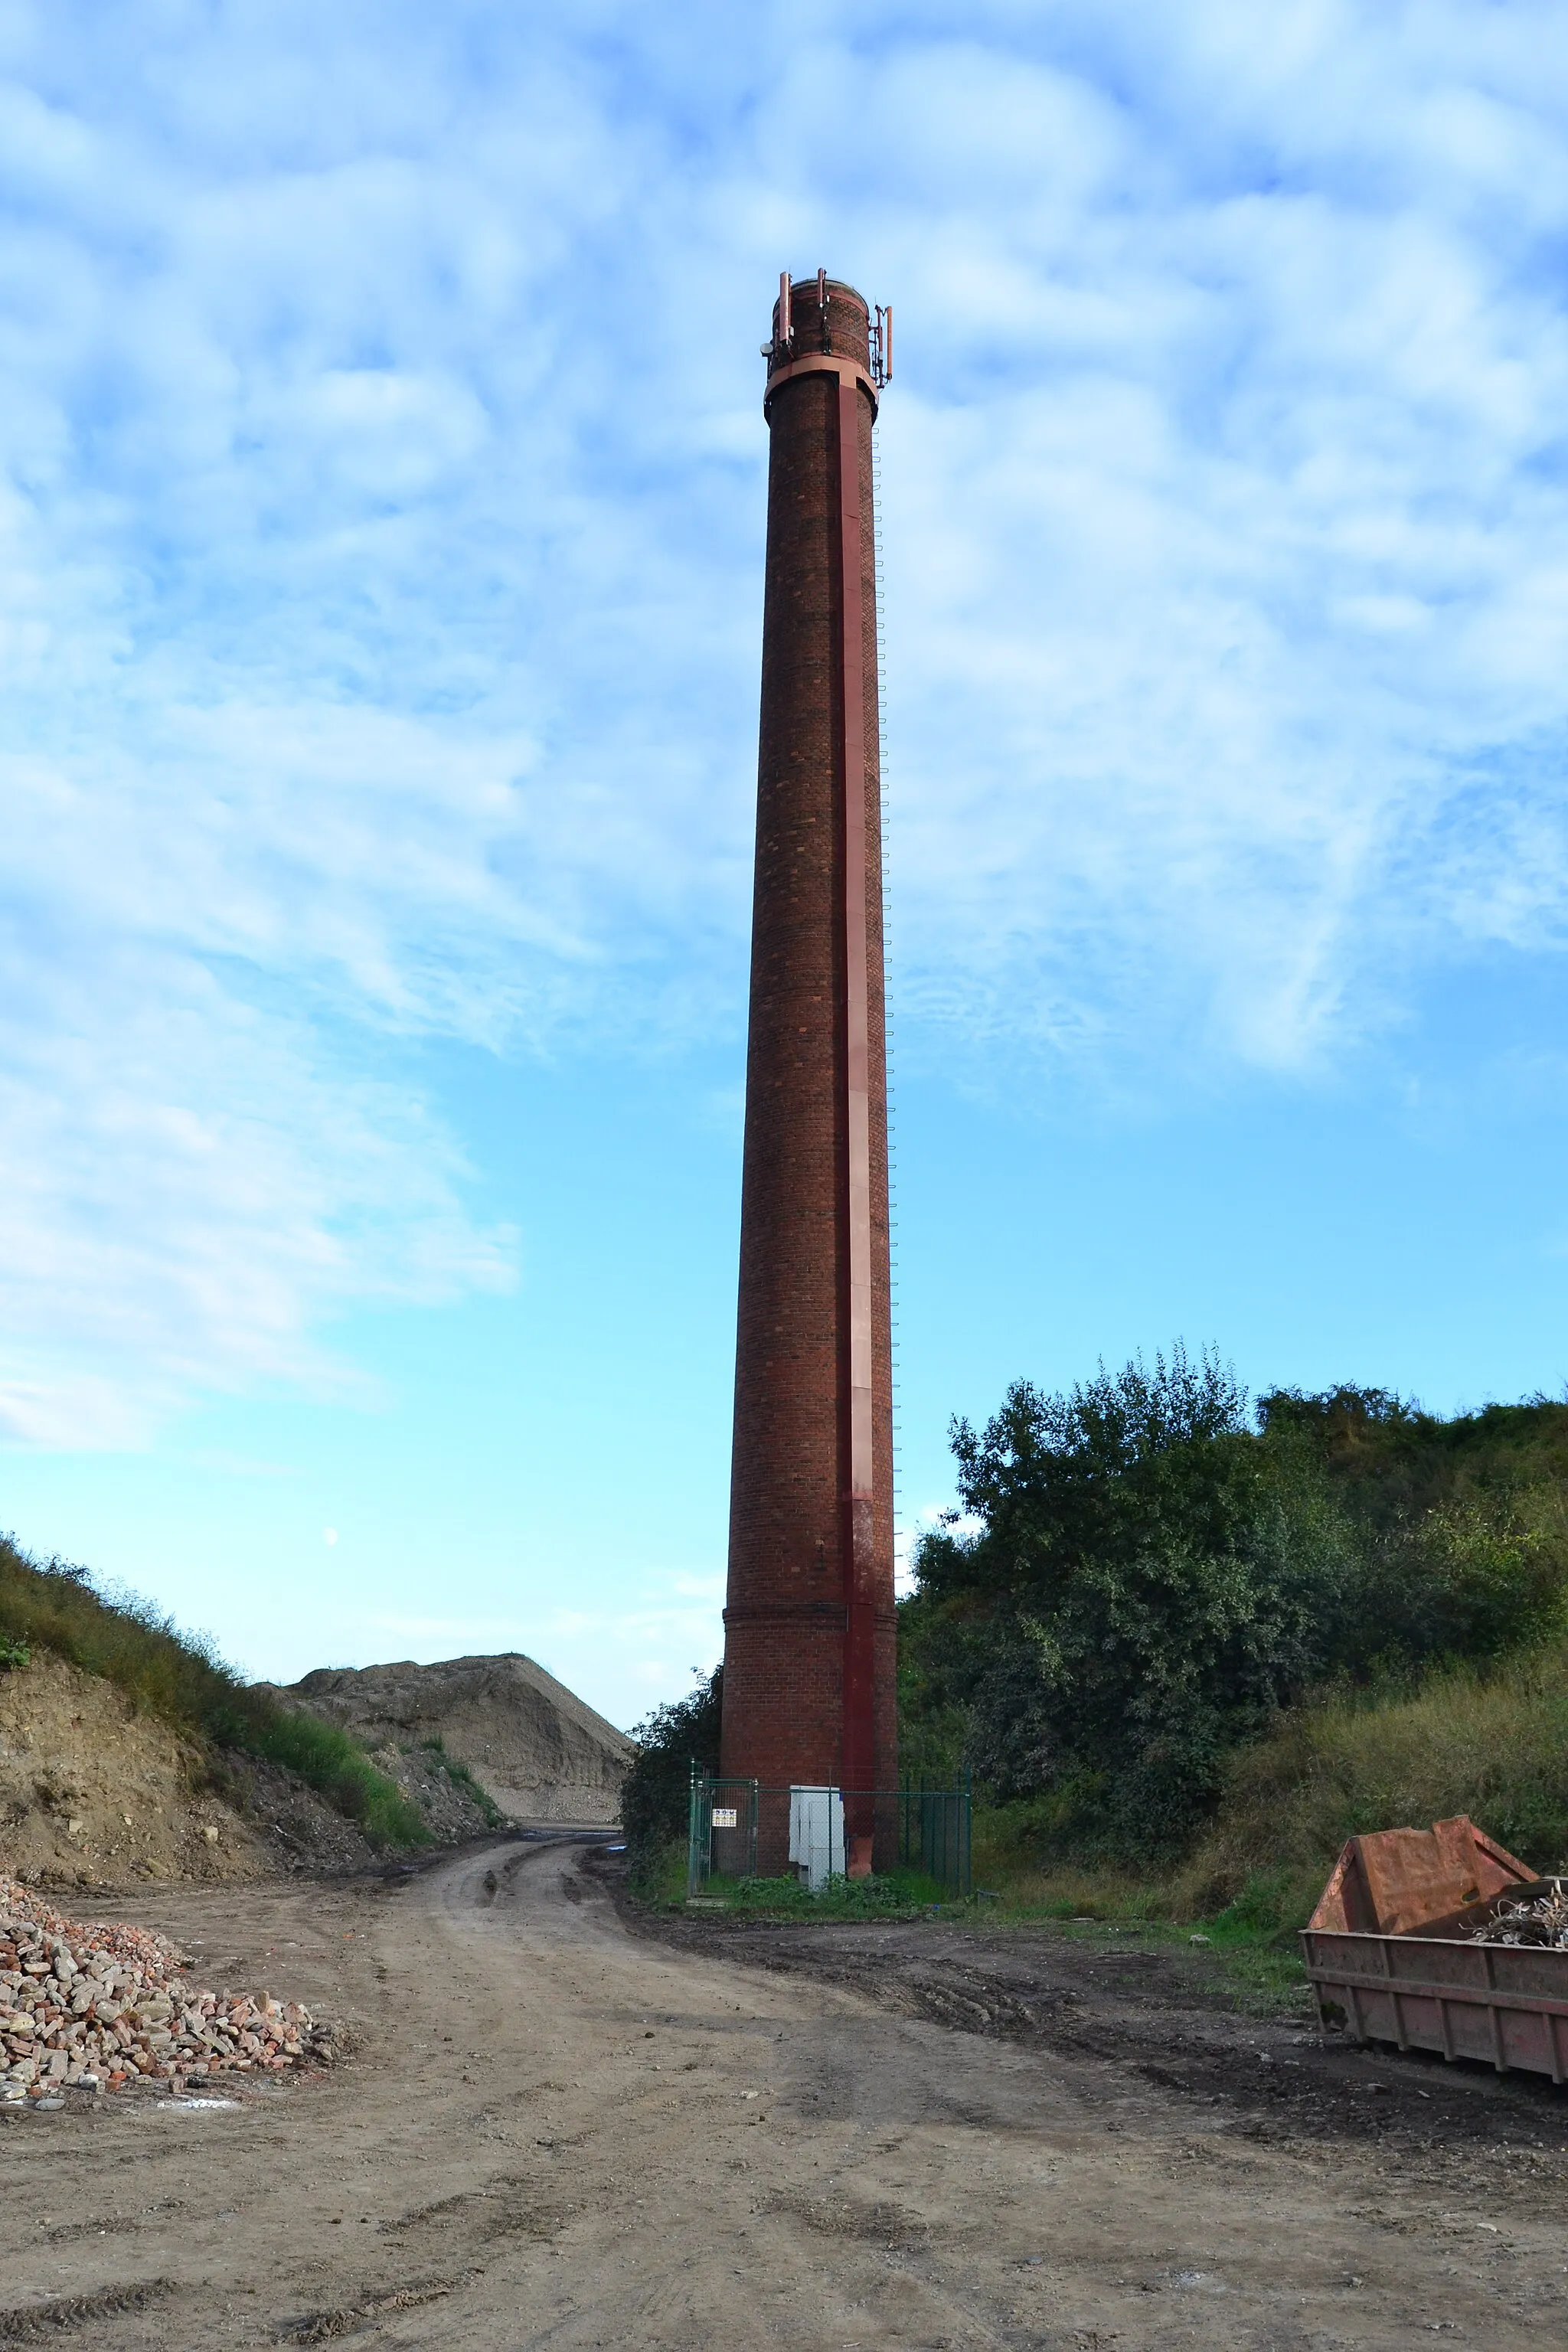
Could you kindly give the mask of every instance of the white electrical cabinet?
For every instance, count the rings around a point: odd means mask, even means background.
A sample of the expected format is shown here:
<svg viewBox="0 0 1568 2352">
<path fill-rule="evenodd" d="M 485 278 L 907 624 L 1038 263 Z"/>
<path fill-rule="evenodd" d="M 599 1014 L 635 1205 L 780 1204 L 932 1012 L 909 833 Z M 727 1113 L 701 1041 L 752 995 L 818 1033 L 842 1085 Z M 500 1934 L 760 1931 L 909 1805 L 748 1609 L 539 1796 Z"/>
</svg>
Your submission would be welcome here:
<svg viewBox="0 0 1568 2352">
<path fill-rule="evenodd" d="M 790 1824 L 789 1862 L 798 1869 L 802 1881 L 815 1893 L 830 1875 L 845 1874 L 844 1810 L 841 1791 L 832 1787 L 791 1786 L 790 1794 Z"/>
</svg>

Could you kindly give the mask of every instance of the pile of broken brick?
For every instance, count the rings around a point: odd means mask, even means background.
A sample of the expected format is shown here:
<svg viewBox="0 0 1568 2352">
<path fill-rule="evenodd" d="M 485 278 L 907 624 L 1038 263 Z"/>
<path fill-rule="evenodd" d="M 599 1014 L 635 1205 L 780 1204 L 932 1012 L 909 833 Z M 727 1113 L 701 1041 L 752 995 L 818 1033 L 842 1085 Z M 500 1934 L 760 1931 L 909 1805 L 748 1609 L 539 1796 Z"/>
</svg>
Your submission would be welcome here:
<svg viewBox="0 0 1568 2352">
<path fill-rule="evenodd" d="M 335 2053 L 332 2028 L 314 2022 L 304 2006 L 257 1995 L 197 1990 L 191 1983 L 188 1962 L 167 1938 L 131 1925 L 80 1925 L 54 1910 L 28 1887 L 0 1874 L 0 2106 L 53 2101 L 67 2088 L 116 2091 L 144 2078 L 181 2091 L 189 2084 L 228 2071 L 274 2072 L 330 2062 Z"/>
</svg>

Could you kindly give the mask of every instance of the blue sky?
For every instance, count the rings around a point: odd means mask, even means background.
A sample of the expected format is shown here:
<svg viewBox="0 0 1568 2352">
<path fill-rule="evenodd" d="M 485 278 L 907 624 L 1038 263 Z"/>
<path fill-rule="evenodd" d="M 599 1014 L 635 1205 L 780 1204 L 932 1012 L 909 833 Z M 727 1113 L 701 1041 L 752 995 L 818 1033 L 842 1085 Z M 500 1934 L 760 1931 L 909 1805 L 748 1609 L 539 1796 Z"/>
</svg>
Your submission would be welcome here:
<svg viewBox="0 0 1568 2352">
<path fill-rule="evenodd" d="M 758 353 L 779 268 L 832 270 L 897 310 L 897 377 L 879 429 L 886 593 L 891 980 L 897 1045 L 902 1518 L 913 1527 L 948 1498 L 947 1418 L 988 1411 L 1019 1372 L 1053 1385 L 1176 1337 L 1219 1346 L 1250 1384 L 1377 1381 L 1446 1410 L 1568 1379 L 1568 7 L 1069 5 L 518 9 L 493 4 L 0 5 L 0 1526 L 152 1595 L 256 1674 L 518 1645 L 626 1723 L 717 1655 L 722 1580 L 766 443 Z"/>
</svg>

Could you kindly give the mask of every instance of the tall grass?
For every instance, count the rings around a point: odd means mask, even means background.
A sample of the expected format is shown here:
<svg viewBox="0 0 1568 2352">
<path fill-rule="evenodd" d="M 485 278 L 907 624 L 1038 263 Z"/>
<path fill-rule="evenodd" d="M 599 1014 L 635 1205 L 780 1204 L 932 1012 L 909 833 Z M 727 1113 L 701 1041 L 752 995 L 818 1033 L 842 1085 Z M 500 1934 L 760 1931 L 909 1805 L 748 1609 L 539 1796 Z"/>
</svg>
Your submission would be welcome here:
<svg viewBox="0 0 1568 2352">
<path fill-rule="evenodd" d="M 1568 1653 L 1557 1647 L 1486 1667 L 1451 1668 L 1405 1692 L 1369 1692 L 1327 1701 L 1288 1717 L 1273 1737 L 1233 1758 L 1219 1814 L 1174 1881 L 1177 1899 L 1198 1910 L 1234 1901 L 1262 1874 L 1277 1881 L 1281 1912 L 1308 1916 L 1340 1846 L 1351 1835 L 1394 1826 L 1422 1826 L 1461 1811 L 1539 1871 L 1568 1869 Z"/>
<path fill-rule="evenodd" d="M 83 1570 L 56 1561 L 39 1565 L 7 1538 L 0 1537 L 0 1645 L 23 1650 L 40 1645 L 114 1683 L 136 1709 L 200 1740 L 288 1768 L 356 1824 L 377 1848 L 408 1848 L 428 1843 L 428 1832 L 417 1810 L 346 1732 L 310 1717 L 295 1714 L 242 1681 L 205 1640 L 181 1633 L 171 1620 L 134 1596 L 106 1597 L 96 1591 Z"/>
<path fill-rule="evenodd" d="M 1394 1826 L 1420 1827 L 1463 1811 L 1538 1871 L 1568 1873 L 1568 1651 L 1554 1647 L 1506 1661 L 1436 1672 L 1418 1683 L 1326 1696 L 1281 1718 L 1272 1735 L 1232 1755 L 1217 1814 L 1184 1857 L 1140 1869 L 1135 1863 L 1095 1859 L 1087 1851 L 1069 1796 L 1053 1795 L 976 1809 L 973 1845 L 975 1883 L 1002 1889 L 1009 1910 L 1139 1921 L 1226 1922 L 1239 1933 L 1289 1939 L 1310 1915 L 1339 1851 L 1349 1836 Z"/>
</svg>

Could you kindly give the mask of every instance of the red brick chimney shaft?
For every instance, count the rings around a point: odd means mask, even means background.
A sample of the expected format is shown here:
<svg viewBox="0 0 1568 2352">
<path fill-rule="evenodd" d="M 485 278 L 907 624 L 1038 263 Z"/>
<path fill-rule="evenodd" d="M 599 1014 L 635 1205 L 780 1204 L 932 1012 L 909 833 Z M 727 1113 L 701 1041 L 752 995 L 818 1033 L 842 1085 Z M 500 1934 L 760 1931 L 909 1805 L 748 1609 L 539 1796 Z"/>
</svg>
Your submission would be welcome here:
<svg viewBox="0 0 1568 2352">
<path fill-rule="evenodd" d="M 771 452 L 721 1769 L 777 1790 L 801 1783 L 844 1788 L 851 1870 L 871 1866 L 874 1815 L 852 1793 L 896 1787 L 889 1286 L 876 584 L 871 467 L 878 393 L 871 371 L 867 304 L 850 287 L 823 278 L 792 289 L 787 319 L 776 309 L 766 399 Z M 782 1809 L 763 1807 L 760 1867 L 782 1868 Z M 891 1828 L 891 1808 L 877 1808 L 878 1846 Z"/>
</svg>

